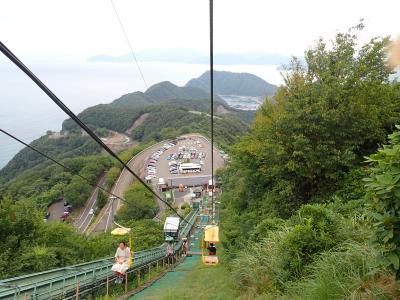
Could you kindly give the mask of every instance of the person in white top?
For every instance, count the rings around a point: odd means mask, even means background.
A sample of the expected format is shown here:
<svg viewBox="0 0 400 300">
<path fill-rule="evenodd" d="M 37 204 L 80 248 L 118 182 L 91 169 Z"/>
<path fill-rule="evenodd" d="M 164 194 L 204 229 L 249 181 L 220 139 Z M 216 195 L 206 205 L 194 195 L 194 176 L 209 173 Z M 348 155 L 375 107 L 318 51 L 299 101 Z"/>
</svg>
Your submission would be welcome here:
<svg viewBox="0 0 400 300">
<path fill-rule="evenodd" d="M 119 246 L 116 251 L 115 256 L 115 263 L 112 267 L 111 270 L 115 272 L 116 276 L 116 282 L 118 283 L 122 283 L 125 272 L 129 269 L 131 252 L 129 247 L 126 247 L 126 243 L 122 240 L 119 244 Z"/>
</svg>

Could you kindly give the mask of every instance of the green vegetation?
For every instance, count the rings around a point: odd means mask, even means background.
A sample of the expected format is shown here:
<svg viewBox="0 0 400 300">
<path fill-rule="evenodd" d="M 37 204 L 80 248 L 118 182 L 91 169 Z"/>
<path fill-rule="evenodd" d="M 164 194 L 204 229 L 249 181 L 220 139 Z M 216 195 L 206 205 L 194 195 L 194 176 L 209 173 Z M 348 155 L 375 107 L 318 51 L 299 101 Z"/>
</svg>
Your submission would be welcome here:
<svg viewBox="0 0 400 300">
<path fill-rule="evenodd" d="M 93 129 L 98 128 L 113 130 L 120 132 L 123 132 L 130 127 L 137 118 L 143 113 L 141 109 L 116 107 L 109 104 L 100 104 L 86 109 L 78 115 L 81 120 L 87 125 Z M 68 119 L 63 122 L 63 131 L 70 131 L 75 132 L 80 130 L 78 125 L 71 119 Z"/>
<path fill-rule="evenodd" d="M 109 195 L 109 194 L 103 191 L 98 191 L 97 202 L 97 207 L 99 210 L 99 211 L 106 205 Z"/>
<path fill-rule="evenodd" d="M 274 104 L 266 100 L 258 112 L 252 130 L 232 149 L 230 166 L 221 172 L 223 193 L 220 198 L 223 208 L 221 212 L 223 243 L 226 258 L 237 289 L 243 298 L 278 299 L 399 299 L 400 286 L 395 276 L 399 269 L 400 246 L 399 239 L 399 158 L 400 132 L 389 135 L 390 143 L 374 154 L 400 121 L 398 108 L 400 96 L 400 84 L 389 80 L 391 72 L 386 65 L 385 49 L 389 40 L 385 38 L 375 38 L 363 45 L 358 45 L 358 33 L 364 26 L 360 25 L 343 34 L 338 33 L 330 48 L 322 39 L 305 54 L 305 65 L 295 58 L 292 63 L 292 72 L 285 76 L 285 86 L 278 88 Z M 368 166 L 364 162 L 368 154 Z"/>
<path fill-rule="evenodd" d="M 73 134 L 60 138 L 52 139 L 46 135 L 32 142 L 31 145 L 40 151 L 51 157 L 56 158 L 54 159 L 68 158 L 85 155 L 95 154 L 100 152 L 100 148 L 93 140 L 88 137 L 81 136 L 80 134 Z M 36 152 L 28 148 L 24 148 L 2 169 L 0 171 L 0 183 L 8 181 L 14 178 L 29 169 L 38 166 L 44 163 L 48 160 Z"/>
<path fill-rule="evenodd" d="M 389 144 L 380 149 L 377 153 L 370 156 L 367 161 L 372 165 L 370 177 L 363 179 L 367 182 L 366 187 L 369 191 L 368 196 L 370 203 L 372 213 L 371 214 L 375 222 L 376 234 L 377 242 L 382 242 L 383 250 L 384 265 L 392 267 L 396 271 L 398 279 L 400 276 L 400 268 L 399 264 L 400 256 L 400 181 L 400 132 L 397 131 L 389 136 Z M 400 130 L 400 125 L 396 127 Z"/>
<path fill-rule="evenodd" d="M 234 283 L 231 279 L 229 272 L 224 266 L 220 265 L 216 267 L 205 267 L 200 264 L 202 263 L 197 263 L 192 270 L 188 270 L 183 278 L 179 278 L 172 286 L 160 289 L 153 293 L 148 293 L 143 297 L 139 298 L 155 300 L 192 299 L 206 299 L 223 300 L 234 299 L 239 295 L 234 290 Z"/>
<path fill-rule="evenodd" d="M 274 95 L 278 87 L 267 82 L 261 78 L 252 74 L 246 73 L 236 73 L 224 71 L 214 71 L 215 93 L 222 95 L 231 95 L 254 96 L 259 96 Z M 186 84 L 186 87 L 194 87 L 202 89 L 206 91 L 210 91 L 210 71 L 207 71 L 198 78 L 192 79 Z"/>
<path fill-rule="evenodd" d="M 70 173 L 53 163 L 42 169 L 36 168 L 26 172 L 2 186 L 2 193 L 3 197 L 0 203 L 0 240 L 5 242 L 0 244 L 0 278 L 13 276 L 55 268 L 99 258 L 112 256 L 117 246 L 119 237 L 115 237 L 108 234 L 102 234 L 91 237 L 79 234 L 72 225 L 58 222 L 50 223 L 43 222 L 44 212 L 48 205 L 62 197 L 76 207 L 82 205 L 90 195 L 91 187 L 88 183 L 75 174 L 79 174 L 95 182 L 101 173 L 113 165 L 111 159 L 102 155 L 97 155 L 62 159 L 62 163 L 74 172 Z M 126 193 L 126 199 L 133 205 L 125 204 L 117 218 L 122 224 L 131 228 L 134 239 L 135 251 L 141 250 L 157 246 L 162 243 L 162 224 L 151 220 L 158 208 L 151 194 L 136 182 Z M 100 191 L 98 197 L 98 207 L 104 206 L 108 198 L 108 194 Z M 141 145 L 125 151 L 128 154 L 135 155 L 148 145 Z M 116 178 L 121 171 L 113 172 L 116 168 L 112 167 L 107 175 L 114 173 Z M 9 268 L 10 262 L 15 263 L 15 268 Z M 115 181 L 111 180 L 110 187 Z"/>
<path fill-rule="evenodd" d="M 74 158 L 67 158 L 60 161 L 72 171 L 70 172 L 59 166 L 54 163 L 46 163 L 43 168 L 34 168 L 23 173 L 0 187 L 0 193 L 3 198 L 8 197 L 16 201 L 27 199 L 31 199 L 38 207 L 43 210 L 52 203 L 63 198 L 76 207 L 83 205 L 89 196 L 91 191 L 91 187 L 88 182 L 76 175 L 79 174 L 94 183 L 103 172 L 111 166 L 111 159 L 103 155 L 97 155 L 93 156 L 78 156 Z"/>
<path fill-rule="evenodd" d="M 117 222 L 125 224 L 132 220 L 148 219 L 153 218 L 156 214 L 158 210 L 158 205 L 154 199 L 153 195 L 139 182 L 135 182 L 124 194 L 124 198 L 126 201 L 118 213 L 117 218 Z"/>
<path fill-rule="evenodd" d="M 113 255 L 120 239 L 109 234 L 100 234 L 93 237 L 87 237 L 78 233 L 71 225 L 62 223 L 45 223 L 41 212 L 32 201 L 22 200 L 14 203 L 7 197 L 0 203 L 0 241 L 0 278 L 4 278 L 28 273 L 37 272 L 100 258 L 109 257 Z M 133 228 L 134 246 L 136 251 L 159 245 L 162 240 L 161 225 L 151 220 L 130 221 L 129 225 Z"/>
<path fill-rule="evenodd" d="M 210 128 L 210 116 L 206 114 L 197 114 L 176 106 L 164 106 L 159 109 L 152 112 L 146 120 L 139 126 L 132 131 L 132 138 L 140 141 L 157 140 L 161 140 L 175 137 L 184 134 L 195 132 L 209 136 Z M 238 141 L 239 137 L 246 133 L 248 126 L 235 117 L 227 117 L 216 117 L 214 125 L 214 133 L 216 141 L 222 148 L 227 149 L 234 143 Z"/>
</svg>

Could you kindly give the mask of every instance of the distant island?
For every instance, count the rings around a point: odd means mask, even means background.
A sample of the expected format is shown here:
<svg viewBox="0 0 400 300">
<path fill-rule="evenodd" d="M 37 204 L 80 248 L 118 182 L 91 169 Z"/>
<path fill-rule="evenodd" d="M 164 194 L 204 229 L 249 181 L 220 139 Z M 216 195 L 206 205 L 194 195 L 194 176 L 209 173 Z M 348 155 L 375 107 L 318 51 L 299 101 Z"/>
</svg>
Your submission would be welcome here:
<svg viewBox="0 0 400 300">
<path fill-rule="evenodd" d="M 209 60 L 208 54 L 203 52 L 191 49 L 151 49 L 135 53 L 139 61 L 175 62 L 197 64 L 208 64 Z M 248 52 L 246 53 L 218 53 L 214 55 L 214 63 L 217 65 L 287 65 L 292 57 L 279 54 L 260 52 Z M 129 62 L 133 60 L 130 54 L 126 54 L 117 56 L 107 55 L 102 54 L 90 57 L 86 60 L 89 62 Z"/>
</svg>

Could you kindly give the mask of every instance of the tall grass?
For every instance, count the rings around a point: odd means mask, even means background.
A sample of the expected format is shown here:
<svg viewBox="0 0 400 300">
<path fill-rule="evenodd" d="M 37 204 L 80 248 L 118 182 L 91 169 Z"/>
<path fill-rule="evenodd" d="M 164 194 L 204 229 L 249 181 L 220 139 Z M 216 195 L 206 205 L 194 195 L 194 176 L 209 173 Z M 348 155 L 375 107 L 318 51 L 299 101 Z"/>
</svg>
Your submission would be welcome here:
<svg viewBox="0 0 400 300">
<path fill-rule="evenodd" d="M 346 242 L 333 251 L 328 251 L 323 253 L 311 264 L 307 268 L 309 275 L 288 288 L 290 298 L 323 300 L 328 299 L 399 299 L 400 295 L 397 283 L 392 275 L 384 272 L 379 268 L 379 253 L 376 248 L 369 244 L 353 242 Z"/>
<path fill-rule="evenodd" d="M 235 282 L 240 290 L 244 291 L 248 294 L 253 295 L 259 295 L 265 293 L 277 293 L 284 284 L 284 278 L 288 277 L 282 266 L 282 258 L 279 245 L 281 241 L 287 234 L 287 229 L 284 229 L 270 232 L 269 237 L 258 243 L 249 244 L 246 251 L 242 251 L 238 254 L 237 258 L 233 260 L 230 268 Z"/>
</svg>

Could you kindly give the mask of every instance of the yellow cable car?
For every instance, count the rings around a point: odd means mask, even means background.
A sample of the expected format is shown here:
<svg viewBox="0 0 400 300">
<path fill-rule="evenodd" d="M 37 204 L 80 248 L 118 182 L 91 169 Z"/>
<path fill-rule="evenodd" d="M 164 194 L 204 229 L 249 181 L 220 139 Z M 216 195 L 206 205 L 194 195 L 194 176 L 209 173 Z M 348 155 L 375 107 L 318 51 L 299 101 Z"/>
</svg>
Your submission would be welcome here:
<svg viewBox="0 0 400 300">
<path fill-rule="evenodd" d="M 218 241 L 219 243 L 219 226 L 215 225 L 206 225 L 203 232 L 202 241 L 202 260 L 203 264 L 216 266 L 218 263 L 218 257 L 216 253 L 216 248 L 215 246 Z M 208 251 L 208 255 L 205 254 L 206 250 Z"/>
<path fill-rule="evenodd" d="M 131 228 L 127 228 L 120 226 L 122 227 L 118 227 L 111 231 L 111 234 L 117 236 L 128 236 L 129 238 L 130 260 L 129 267 L 130 268 L 131 268 L 133 264 L 133 244 L 131 232 Z"/>
</svg>

